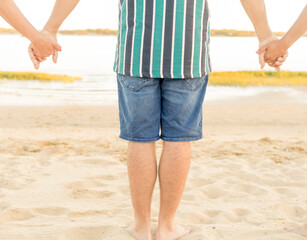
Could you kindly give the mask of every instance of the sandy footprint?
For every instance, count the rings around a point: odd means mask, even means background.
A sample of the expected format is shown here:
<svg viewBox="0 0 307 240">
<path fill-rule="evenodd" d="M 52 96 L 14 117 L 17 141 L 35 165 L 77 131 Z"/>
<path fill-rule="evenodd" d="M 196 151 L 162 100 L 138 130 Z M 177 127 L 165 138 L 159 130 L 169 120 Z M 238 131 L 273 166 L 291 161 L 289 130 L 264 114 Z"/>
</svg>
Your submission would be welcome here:
<svg viewBox="0 0 307 240">
<path fill-rule="evenodd" d="M 0 202 L 0 211 L 4 211 L 6 209 L 10 207 L 10 204 L 7 202 Z"/>
<path fill-rule="evenodd" d="M 202 212 L 194 213 L 191 211 L 187 212 L 178 212 L 177 214 L 180 219 L 183 219 L 190 224 L 209 224 L 213 223 L 211 217 Z"/>
<path fill-rule="evenodd" d="M 59 207 L 46 207 L 42 208 L 35 208 L 31 210 L 33 211 L 31 212 L 40 214 L 44 215 L 55 216 L 66 214 L 68 211 L 68 209 Z"/>
<path fill-rule="evenodd" d="M 217 187 L 210 186 L 208 187 L 201 188 L 203 189 L 203 193 L 207 195 L 210 199 L 217 199 L 223 196 L 227 195 L 227 192 Z"/>
<path fill-rule="evenodd" d="M 247 184 L 241 183 L 236 185 L 232 188 L 237 192 L 243 192 L 249 194 L 255 195 L 257 196 L 261 195 L 264 196 L 268 194 L 268 191 L 265 189 L 261 187 L 255 185 L 249 184 Z"/>
<path fill-rule="evenodd" d="M 191 240 L 189 239 L 198 240 L 218 240 L 222 239 L 218 233 L 218 232 L 214 226 L 204 227 L 203 228 L 196 226 L 191 225 L 190 227 L 191 227 L 190 233 L 183 237 L 179 239 L 182 240 Z"/>
<path fill-rule="evenodd" d="M 34 215 L 27 209 L 15 208 L 17 209 L 10 209 L 2 213 L 0 213 L 0 224 L 1 222 L 14 221 L 22 221 L 27 220 L 34 217 Z"/>
<path fill-rule="evenodd" d="M 97 215 L 104 214 L 110 216 L 112 215 L 110 215 L 108 210 L 87 210 L 89 211 L 69 212 L 67 215 L 67 217 L 84 217 Z"/>
<path fill-rule="evenodd" d="M 100 182 L 92 180 L 84 180 L 82 181 L 72 182 L 65 185 L 65 187 L 69 188 L 70 189 L 88 188 L 91 187 L 101 187 L 105 185 Z"/>
<path fill-rule="evenodd" d="M 68 194 L 69 197 L 74 199 L 85 198 L 108 198 L 116 194 L 115 192 L 105 191 L 100 191 L 88 189 L 77 189 Z"/>
<path fill-rule="evenodd" d="M 11 180 L 1 179 L 0 182 L 0 188 L 1 188 L 12 190 L 18 190 L 22 189 L 32 183 L 36 181 L 35 179 L 24 179 L 20 178 L 22 179 L 17 179 Z"/>
<path fill-rule="evenodd" d="M 82 227 L 83 226 L 80 227 L 67 229 L 62 232 L 59 237 L 59 240 L 116 240 L 135 240 L 130 234 L 124 227 L 114 226 L 96 226 L 92 227 L 88 226 Z"/>
<path fill-rule="evenodd" d="M 102 175 L 98 176 L 92 177 L 89 179 L 102 180 L 114 180 L 118 178 L 118 176 L 112 175 Z"/>
<path fill-rule="evenodd" d="M 232 211 L 236 216 L 241 217 L 245 217 L 249 215 L 250 214 L 250 210 L 246 209 L 238 208 L 237 209 L 233 209 Z"/>
<path fill-rule="evenodd" d="M 119 185 L 115 187 L 117 191 L 118 192 L 124 195 L 130 195 L 130 190 L 129 185 Z"/>
</svg>

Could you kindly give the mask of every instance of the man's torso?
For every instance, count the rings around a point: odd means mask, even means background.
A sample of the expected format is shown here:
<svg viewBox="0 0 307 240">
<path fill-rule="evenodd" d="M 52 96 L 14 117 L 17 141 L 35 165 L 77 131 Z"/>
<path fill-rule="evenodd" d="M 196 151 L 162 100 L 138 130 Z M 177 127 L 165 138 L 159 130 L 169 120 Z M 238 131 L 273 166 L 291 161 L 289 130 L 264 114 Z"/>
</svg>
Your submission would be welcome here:
<svg viewBox="0 0 307 240">
<path fill-rule="evenodd" d="M 205 76 L 211 72 L 211 66 L 209 52 L 210 34 L 209 9 L 207 0 L 119 0 L 119 18 L 118 25 L 117 44 L 113 69 L 116 72 L 125 75 L 139 77 L 166 78 L 193 78 Z"/>
</svg>

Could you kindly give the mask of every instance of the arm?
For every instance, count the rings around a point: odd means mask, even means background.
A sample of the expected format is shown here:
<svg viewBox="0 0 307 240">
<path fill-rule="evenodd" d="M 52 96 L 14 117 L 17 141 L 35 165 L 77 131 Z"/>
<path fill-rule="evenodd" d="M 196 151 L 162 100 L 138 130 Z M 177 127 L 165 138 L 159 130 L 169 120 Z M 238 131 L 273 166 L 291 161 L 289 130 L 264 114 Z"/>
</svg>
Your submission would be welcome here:
<svg viewBox="0 0 307 240">
<path fill-rule="evenodd" d="M 21 12 L 16 5 L 13 0 L 0 0 L 0 15 L 13 27 L 20 33 L 24 36 L 30 40 L 37 49 L 40 57 L 44 58 L 52 54 L 54 48 L 60 49 L 59 45 L 51 42 L 50 40 L 47 41 L 31 24 L 25 17 Z"/>
<path fill-rule="evenodd" d="M 291 28 L 285 35 L 282 39 L 282 41 L 287 49 L 291 47 L 307 30 L 307 4 L 301 14 L 297 20 Z"/>
<path fill-rule="evenodd" d="M 248 16 L 252 22 L 256 32 L 259 42 L 267 40 L 269 38 L 274 37 L 269 25 L 268 22 L 264 0 L 241 0 L 241 2 Z"/>
<path fill-rule="evenodd" d="M 57 42 L 57 33 L 60 27 L 64 21 L 69 15 L 73 10 L 79 2 L 79 0 L 56 0 L 53 10 L 49 19 L 45 25 L 43 31 L 42 29 L 42 34 L 46 37 L 52 40 Z M 38 61 L 35 47 L 31 44 L 30 45 L 28 51 L 35 68 L 38 69 L 40 64 L 40 61 Z M 54 64 L 55 62 L 56 64 L 58 56 L 58 52 L 56 50 L 53 57 Z"/>
<path fill-rule="evenodd" d="M 268 21 L 266 11 L 264 0 L 241 0 L 241 2 L 248 16 L 252 22 L 256 32 L 259 42 L 259 46 L 261 47 L 267 43 L 279 39 L 275 36 L 273 34 L 268 23 Z M 260 54 L 259 55 L 259 62 L 262 69 L 265 65 L 264 56 L 264 53 Z M 285 60 L 286 59 L 280 58 L 281 62 Z M 279 71 L 279 67 L 275 67 L 277 71 Z"/>
<path fill-rule="evenodd" d="M 79 0 L 57 0 L 55 4 L 54 8 L 51 15 L 44 28 L 46 30 L 50 33 L 52 34 L 56 34 L 64 21 L 73 10 L 76 6 L 78 4 Z"/>
<path fill-rule="evenodd" d="M 260 48 L 258 52 L 262 53 L 266 52 L 265 56 L 265 60 L 268 61 L 273 61 L 284 54 L 307 30 L 307 4 L 306 6 L 301 14 L 297 20 L 286 34 L 284 35 L 282 39 L 269 43 Z"/>
</svg>

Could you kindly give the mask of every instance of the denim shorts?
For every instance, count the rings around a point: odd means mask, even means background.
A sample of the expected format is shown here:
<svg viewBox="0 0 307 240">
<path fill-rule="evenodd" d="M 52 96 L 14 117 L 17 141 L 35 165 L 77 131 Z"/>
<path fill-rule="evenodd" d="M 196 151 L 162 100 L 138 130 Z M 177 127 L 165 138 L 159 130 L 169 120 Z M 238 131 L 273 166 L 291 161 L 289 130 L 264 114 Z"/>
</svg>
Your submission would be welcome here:
<svg viewBox="0 0 307 240">
<path fill-rule="evenodd" d="M 153 142 L 161 139 L 165 141 L 176 142 L 183 142 L 199 140 L 203 137 L 202 132 L 202 107 L 206 91 L 208 80 L 208 75 L 198 78 L 181 79 L 137 77 L 128 76 L 117 73 L 118 100 L 120 127 L 120 138 L 126 140 L 134 142 Z"/>
</svg>

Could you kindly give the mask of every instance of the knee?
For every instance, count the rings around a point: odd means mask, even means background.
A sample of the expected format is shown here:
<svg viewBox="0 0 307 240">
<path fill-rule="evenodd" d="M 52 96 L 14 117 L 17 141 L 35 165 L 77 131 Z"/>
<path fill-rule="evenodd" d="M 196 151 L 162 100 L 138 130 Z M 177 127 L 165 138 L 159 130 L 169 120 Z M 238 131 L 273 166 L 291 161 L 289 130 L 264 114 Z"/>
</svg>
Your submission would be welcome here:
<svg viewBox="0 0 307 240">
<path fill-rule="evenodd" d="M 128 146 L 129 148 L 133 147 L 134 148 L 138 148 L 142 149 L 143 148 L 154 147 L 156 142 L 140 142 L 128 141 Z"/>
</svg>

